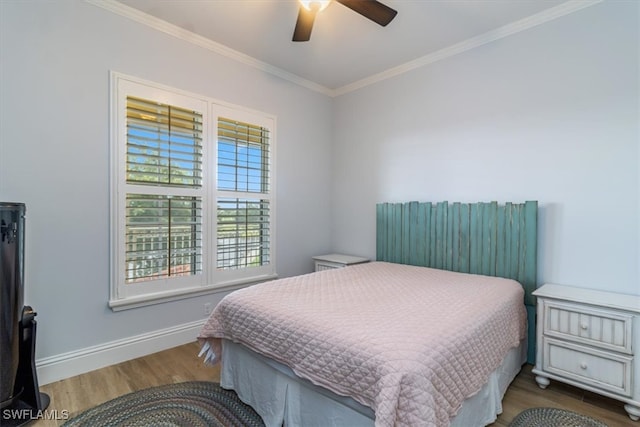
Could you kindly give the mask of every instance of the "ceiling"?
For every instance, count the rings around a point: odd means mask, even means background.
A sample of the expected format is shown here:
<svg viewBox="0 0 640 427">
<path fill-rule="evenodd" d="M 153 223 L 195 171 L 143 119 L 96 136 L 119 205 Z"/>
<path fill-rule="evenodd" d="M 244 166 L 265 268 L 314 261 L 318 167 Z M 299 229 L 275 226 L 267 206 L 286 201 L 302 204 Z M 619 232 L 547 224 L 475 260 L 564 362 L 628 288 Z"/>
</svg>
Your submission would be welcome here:
<svg viewBox="0 0 640 427">
<path fill-rule="evenodd" d="M 381 0 L 399 12 L 396 17 L 387 27 L 381 27 L 335 1 L 317 15 L 310 42 L 291 42 L 298 11 L 298 0 L 118 0 L 123 4 L 205 38 L 332 91 L 336 91 L 408 63 L 463 45 L 473 45 L 472 40 L 488 40 L 509 28 L 527 23 L 532 15 L 553 17 L 567 13 L 567 3 L 563 0 Z"/>
</svg>

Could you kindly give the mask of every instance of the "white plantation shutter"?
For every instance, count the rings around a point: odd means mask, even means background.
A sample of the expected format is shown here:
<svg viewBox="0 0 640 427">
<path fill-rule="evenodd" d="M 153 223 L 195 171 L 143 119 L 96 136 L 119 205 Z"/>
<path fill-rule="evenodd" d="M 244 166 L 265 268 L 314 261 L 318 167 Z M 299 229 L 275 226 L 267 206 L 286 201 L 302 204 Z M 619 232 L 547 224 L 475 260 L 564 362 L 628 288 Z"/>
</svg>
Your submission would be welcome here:
<svg viewBox="0 0 640 427">
<path fill-rule="evenodd" d="M 269 161 L 270 155 L 269 132 L 268 128 L 219 117 L 218 122 L 218 180 L 217 185 L 219 190 L 235 191 L 251 193 L 269 193 Z"/>
<path fill-rule="evenodd" d="M 217 201 L 217 269 L 239 269 L 249 267 L 264 266 L 270 264 L 271 237 L 270 194 L 270 132 L 266 127 L 219 117 L 218 128 L 217 164 L 218 168 L 217 181 L 218 196 Z"/>
<path fill-rule="evenodd" d="M 126 194 L 125 269 L 125 282 L 129 283 L 168 277 L 194 275 L 202 272 L 202 198 L 197 196 L 178 196 L 172 191 L 172 187 L 197 188 L 202 187 L 202 113 L 128 95 L 126 111 L 127 135 L 126 183 L 161 188 L 162 194 Z"/>
<path fill-rule="evenodd" d="M 111 270 L 112 274 L 110 306 L 116 311 L 162 301 L 208 293 L 230 286 L 275 278 L 274 252 L 273 141 L 275 119 L 265 114 L 222 104 L 215 100 L 112 72 L 113 97 L 112 114 Z"/>
<path fill-rule="evenodd" d="M 139 194 L 126 194 L 126 265 L 125 282 L 129 283 L 160 278 L 198 274 L 202 272 L 202 201 L 197 197 L 191 197 Z"/>
<path fill-rule="evenodd" d="M 269 201 L 259 199 L 219 198 L 217 202 L 217 269 L 235 269 L 267 265 L 270 261 L 270 228 Z"/>
<path fill-rule="evenodd" d="M 202 113 L 135 97 L 127 96 L 127 183 L 133 183 L 200 187 L 202 183 Z"/>
</svg>

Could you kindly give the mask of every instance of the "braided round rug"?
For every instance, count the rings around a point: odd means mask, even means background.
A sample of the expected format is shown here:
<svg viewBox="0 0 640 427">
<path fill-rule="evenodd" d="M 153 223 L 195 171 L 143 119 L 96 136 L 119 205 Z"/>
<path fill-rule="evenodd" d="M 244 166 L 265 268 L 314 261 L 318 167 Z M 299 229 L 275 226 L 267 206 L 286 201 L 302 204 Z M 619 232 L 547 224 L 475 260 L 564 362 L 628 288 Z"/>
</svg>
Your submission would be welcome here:
<svg viewBox="0 0 640 427">
<path fill-rule="evenodd" d="M 160 386 L 129 393 L 87 410 L 64 424 L 65 427 L 139 426 L 170 427 L 174 426 L 213 427 L 263 427 L 264 423 L 258 414 L 249 406 L 243 403 L 234 392 L 220 388 L 219 383 L 194 381 Z"/>
<path fill-rule="evenodd" d="M 523 411 L 514 418 L 508 427 L 608 427 L 605 423 L 591 417 L 570 411 L 557 408 L 531 408 Z"/>
</svg>

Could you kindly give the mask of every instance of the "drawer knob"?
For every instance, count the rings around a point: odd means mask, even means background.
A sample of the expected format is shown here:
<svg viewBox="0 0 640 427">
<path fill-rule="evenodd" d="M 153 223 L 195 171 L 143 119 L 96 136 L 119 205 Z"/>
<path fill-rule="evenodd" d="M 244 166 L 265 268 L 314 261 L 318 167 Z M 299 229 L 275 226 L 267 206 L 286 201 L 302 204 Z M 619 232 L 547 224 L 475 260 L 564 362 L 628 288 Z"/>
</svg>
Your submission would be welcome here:
<svg viewBox="0 0 640 427">
<path fill-rule="evenodd" d="M 581 323 L 580 327 L 581 327 L 582 330 L 587 330 L 588 328 L 588 324 L 586 323 Z"/>
<path fill-rule="evenodd" d="M 585 362 L 581 362 L 580 364 L 580 368 L 584 370 L 588 369 L 587 368 L 587 363 Z"/>
</svg>

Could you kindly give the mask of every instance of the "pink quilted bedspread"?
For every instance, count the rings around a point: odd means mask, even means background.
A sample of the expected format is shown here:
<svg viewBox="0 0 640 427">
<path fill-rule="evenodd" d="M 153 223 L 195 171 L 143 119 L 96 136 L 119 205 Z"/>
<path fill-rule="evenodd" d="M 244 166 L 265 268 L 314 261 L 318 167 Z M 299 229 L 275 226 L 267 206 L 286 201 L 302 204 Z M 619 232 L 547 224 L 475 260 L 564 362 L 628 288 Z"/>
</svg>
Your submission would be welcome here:
<svg viewBox="0 0 640 427">
<path fill-rule="evenodd" d="M 201 331 L 200 339 L 211 344 L 215 363 L 220 359 L 220 338 L 232 340 L 288 366 L 298 375 L 341 395 L 349 396 L 374 410 L 376 426 L 407 426 L 426 425 L 447 426 L 465 399 L 476 393 L 512 347 L 517 346 L 526 333 L 526 317 L 523 288 L 513 280 L 381 262 L 374 262 L 268 282 L 233 292 L 219 303 Z"/>
</svg>

